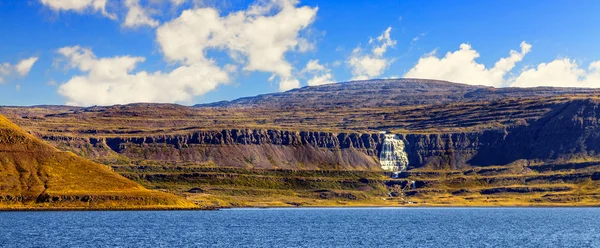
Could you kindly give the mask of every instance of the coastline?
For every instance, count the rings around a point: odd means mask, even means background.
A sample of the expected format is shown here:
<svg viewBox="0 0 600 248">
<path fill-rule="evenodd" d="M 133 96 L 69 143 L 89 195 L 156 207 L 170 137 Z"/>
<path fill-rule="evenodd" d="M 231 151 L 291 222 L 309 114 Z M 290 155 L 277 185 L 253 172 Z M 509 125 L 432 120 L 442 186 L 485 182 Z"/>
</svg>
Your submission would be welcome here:
<svg viewBox="0 0 600 248">
<path fill-rule="evenodd" d="M 578 205 L 568 204 L 545 204 L 523 205 L 473 205 L 455 204 L 451 205 L 433 204 L 417 204 L 395 205 L 324 205 L 288 206 L 244 206 L 204 207 L 183 208 L 171 207 L 163 207 L 121 208 L 83 208 L 71 207 L 67 208 L 39 207 L 9 207 L 11 208 L 0 207 L 0 212 L 44 212 L 67 211 L 81 212 L 90 211 L 211 211 L 233 209 L 296 209 L 325 208 L 340 209 L 363 208 L 444 208 L 596 208 L 600 207 L 600 204 L 582 204 Z"/>
<path fill-rule="evenodd" d="M 138 208 L 77 208 L 73 207 L 67 208 L 55 208 L 49 207 L 51 208 L 46 207 L 38 208 L 21 208 L 23 207 L 15 208 L 4 208 L 0 207 L 0 212 L 43 212 L 66 211 L 77 211 L 75 212 L 84 211 L 189 211 L 196 210 L 207 211 L 218 210 L 219 208 L 212 207 L 208 208 L 203 208 L 199 207 L 195 208 L 160 208 L 156 207 Z"/>
</svg>

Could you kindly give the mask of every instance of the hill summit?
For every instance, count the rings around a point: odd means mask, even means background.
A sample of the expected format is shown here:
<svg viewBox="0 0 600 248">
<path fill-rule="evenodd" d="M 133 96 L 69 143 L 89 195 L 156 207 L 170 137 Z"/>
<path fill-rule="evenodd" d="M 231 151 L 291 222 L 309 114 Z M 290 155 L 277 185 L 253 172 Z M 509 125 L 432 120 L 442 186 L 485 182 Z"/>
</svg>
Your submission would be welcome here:
<svg viewBox="0 0 600 248">
<path fill-rule="evenodd" d="M 600 93 L 599 89 L 577 88 L 560 88 L 552 87 L 518 88 L 514 87 L 498 88 L 487 86 L 463 84 L 437 80 L 423 79 L 402 78 L 400 79 L 378 79 L 344 82 L 315 86 L 308 86 L 283 92 L 240 98 L 236 100 L 194 105 L 197 107 L 252 107 L 275 108 L 325 108 L 336 107 L 361 108 L 420 105 L 427 104 L 445 104 L 455 102 L 495 100 L 513 97 L 524 98 L 543 97 L 576 94 L 596 95 Z"/>
</svg>

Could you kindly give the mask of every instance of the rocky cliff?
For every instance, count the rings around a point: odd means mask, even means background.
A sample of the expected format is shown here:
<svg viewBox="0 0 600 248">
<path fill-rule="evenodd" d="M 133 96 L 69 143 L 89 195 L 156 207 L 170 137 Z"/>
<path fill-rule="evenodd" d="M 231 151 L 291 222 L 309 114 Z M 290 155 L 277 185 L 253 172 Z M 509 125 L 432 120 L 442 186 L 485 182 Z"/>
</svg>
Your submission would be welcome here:
<svg viewBox="0 0 600 248">
<path fill-rule="evenodd" d="M 42 138 L 62 147 L 96 159 L 104 158 L 112 152 L 134 160 L 188 163 L 210 163 L 221 166 L 261 168 L 310 169 L 380 169 L 378 158 L 384 136 L 378 133 L 337 133 L 234 129 L 228 130 L 195 132 L 185 135 L 174 135 L 121 138 L 117 137 L 97 138 L 72 138 L 61 136 L 46 136 Z M 481 151 L 488 150 L 505 140 L 508 130 L 491 130 L 483 132 L 444 134 L 396 134 L 404 142 L 409 161 L 409 169 L 426 166 L 442 169 L 456 169 L 472 163 L 471 159 Z"/>
<path fill-rule="evenodd" d="M 268 130 L 259 129 L 197 130 L 184 134 L 113 137 L 85 137 L 74 138 L 63 135 L 47 135 L 42 138 L 64 149 L 74 151 L 84 156 L 97 159 L 118 155 L 136 161 L 149 161 L 179 163 L 211 164 L 225 166 L 256 168 L 317 169 L 380 169 L 378 158 L 384 136 L 378 132 L 323 132 Z M 482 166 L 491 165 L 505 165 L 521 159 L 543 161 L 597 157 L 600 151 L 600 130 L 598 124 L 600 117 L 600 104 L 595 100 L 587 99 L 571 101 L 557 106 L 541 118 L 529 123 L 523 121 L 515 125 L 479 131 L 429 134 L 408 133 L 396 134 L 404 142 L 409 161 L 409 168 L 428 167 L 432 169 L 461 169 L 468 165 Z"/>
</svg>

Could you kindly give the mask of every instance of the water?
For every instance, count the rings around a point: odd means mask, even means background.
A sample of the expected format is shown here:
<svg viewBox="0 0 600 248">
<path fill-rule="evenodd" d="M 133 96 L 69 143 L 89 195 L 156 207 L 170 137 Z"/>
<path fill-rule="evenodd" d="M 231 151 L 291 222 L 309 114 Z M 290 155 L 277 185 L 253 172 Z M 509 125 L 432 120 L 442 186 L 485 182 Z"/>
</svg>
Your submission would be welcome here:
<svg viewBox="0 0 600 248">
<path fill-rule="evenodd" d="M 400 139 L 394 134 L 385 134 L 384 141 L 382 145 L 382 149 L 380 153 L 380 163 L 383 170 L 396 172 L 400 172 L 405 170 L 409 163 L 407 155 L 405 151 L 405 145 L 402 139 Z"/>
<path fill-rule="evenodd" d="M 328 208 L 324 209 L 248 209 L 209 211 L 136 211 L 110 212 L 0 212 L 0 246 L 5 247 L 247 247 L 600 247 L 600 209 L 596 208 L 359 208 L 355 209 Z"/>
</svg>

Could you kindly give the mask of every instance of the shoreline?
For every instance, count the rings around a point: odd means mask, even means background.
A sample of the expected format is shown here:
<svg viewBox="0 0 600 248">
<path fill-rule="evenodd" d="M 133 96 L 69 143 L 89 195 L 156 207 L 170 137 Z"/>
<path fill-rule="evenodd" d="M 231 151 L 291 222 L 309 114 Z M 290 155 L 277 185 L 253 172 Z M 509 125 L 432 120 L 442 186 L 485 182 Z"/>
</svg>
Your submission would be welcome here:
<svg viewBox="0 0 600 248">
<path fill-rule="evenodd" d="M 464 205 L 399 205 L 395 206 L 377 205 L 356 205 L 350 206 L 346 205 L 314 206 L 256 206 L 234 207 L 209 207 L 187 208 L 46 208 L 4 208 L 0 207 L 0 212 L 74 212 L 97 211 L 213 211 L 233 209 L 237 210 L 244 209 L 308 209 L 312 208 L 319 209 L 340 209 L 363 208 L 412 208 L 416 209 L 421 208 L 596 208 L 600 207 L 600 204 L 592 204 L 588 205 L 474 205 L 470 206 Z"/>
<path fill-rule="evenodd" d="M 50 208 L 46 207 L 36 208 L 4 208 L 0 207 L 0 212 L 55 212 L 66 211 L 71 212 L 71 211 L 75 212 L 94 211 L 197 211 L 195 210 L 203 211 L 211 211 L 218 210 L 220 209 L 215 207 L 205 208 L 198 207 L 196 208 L 74 208 L 76 207 L 70 208 Z"/>
</svg>

